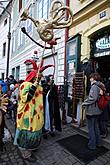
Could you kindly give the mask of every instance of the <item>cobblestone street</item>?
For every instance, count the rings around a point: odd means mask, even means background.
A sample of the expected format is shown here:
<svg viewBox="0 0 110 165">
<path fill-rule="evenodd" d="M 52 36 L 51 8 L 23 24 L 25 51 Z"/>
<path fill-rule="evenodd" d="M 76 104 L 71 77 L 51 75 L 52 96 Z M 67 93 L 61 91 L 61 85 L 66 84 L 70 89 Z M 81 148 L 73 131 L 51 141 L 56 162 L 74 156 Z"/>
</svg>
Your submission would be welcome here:
<svg viewBox="0 0 110 165">
<path fill-rule="evenodd" d="M 63 130 L 61 134 L 57 132 L 55 137 L 51 137 L 49 134 L 47 139 L 42 139 L 41 145 L 40 146 L 36 152 L 33 152 L 33 153 L 36 158 L 36 162 L 34 163 L 30 163 L 22 159 L 20 152 L 17 147 L 14 146 L 12 142 L 7 142 L 5 145 L 6 151 L 2 152 L 0 158 L 0 165 L 35 165 L 33 164 L 38 165 L 83 165 L 84 163 L 79 160 L 69 152 L 58 144 L 56 141 L 65 137 L 66 137 L 77 134 L 77 132 L 74 128 L 69 125 L 65 125 L 67 126 L 63 126 Z M 110 165 L 110 151 L 108 152 L 102 156 L 99 157 L 95 160 L 89 163 L 88 165 Z M 14 131 L 14 129 L 12 126 L 12 122 L 8 120 L 7 123 L 9 127 L 10 125 L 10 132 Z M 14 134 L 11 135 L 14 136 Z"/>
</svg>

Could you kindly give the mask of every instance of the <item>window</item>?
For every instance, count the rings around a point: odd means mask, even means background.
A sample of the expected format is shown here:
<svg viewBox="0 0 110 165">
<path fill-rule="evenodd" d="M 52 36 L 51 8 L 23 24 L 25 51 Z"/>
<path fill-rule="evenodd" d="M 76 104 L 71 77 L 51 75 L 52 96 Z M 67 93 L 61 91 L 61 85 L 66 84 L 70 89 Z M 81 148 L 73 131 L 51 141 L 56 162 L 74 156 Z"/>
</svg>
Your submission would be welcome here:
<svg viewBox="0 0 110 165">
<path fill-rule="evenodd" d="M 12 74 L 15 78 L 15 68 L 12 68 Z"/>
<path fill-rule="evenodd" d="M 5 19 L 4 23 L 4 27 L 7 23 L 7 19 Z"/>
<path fill-rule="evenodd" d="M 38 2 L 37 6 L 39 7 L 37 8 L 38 14 L 38 19 L 43 18 L 47 19 L 48 17 L 49 8 L 51 0 L 38 0 L 37 4 Z"/>
<path fill-rule="evenodd" d="M 16 52 L 15 51 L 15 31 L 12 36 L 12 53 Z"/>
<path fill-rule="evenodd" d="M 3 57 L 5 57 L 6 51 L 6 43 L 7 42 L 3 43 Z"/>
<path fill-rule="evenodd" d="M 43 11 L 43 7 L 42 9 L 43 1 L 44 0 L 38 0 L 38 6 L 37 4 L 38 8 L 38 17 L 39 19 L 42 18 L 42 17 L 43 13 L 42 15 Z"/>
<path fill-rule="evenodd" d="M 22 8 L 22 0 L 19 0 L 19 13 Z"/>
<path fill-rule="evenodd" d="M 25 0 L 24 5 L 25 3 L 25 7 L 29 1 L 30 0 Z"/>
<path fill-rule="evenodd" d="M 3 81 L 4 79 L 4 75 L 6 74 L 2 73 L 1 72 L 1 77 Z"/>
<path fill-rule="evenodd" d="M 21 29 L 19 29 L 18 36 L 18 47 L 22 45 L 23 43 L 23 31 L 22 33 Z"/>
<path fill-rule="evenodd" d="M 17 66 L 16 69 L 16 80 L 19 80 L 20 74 L 20 66 Z"/>
<path fill-rule="evenodd" d="M 28 33 L 32 33 L 32 22 L 29 18 L 26 22 L 26 29 Z M 32 6 L 30 6 L 29 9 L 29 16 L 32 17 Z"/>
</svg>

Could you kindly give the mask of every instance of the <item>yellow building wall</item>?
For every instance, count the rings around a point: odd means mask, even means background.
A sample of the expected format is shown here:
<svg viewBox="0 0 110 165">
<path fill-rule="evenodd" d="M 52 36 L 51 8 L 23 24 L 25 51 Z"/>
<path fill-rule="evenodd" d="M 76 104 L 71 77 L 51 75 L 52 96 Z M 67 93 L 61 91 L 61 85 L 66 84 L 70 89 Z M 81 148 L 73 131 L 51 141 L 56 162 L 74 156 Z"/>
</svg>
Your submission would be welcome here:
<svg viewBox="0 0 110 165">
<path fill-rule="evenodd" d="M 85 57 L 89 58 L 90 54 L 90 36 L 94 33 L 100 29 L 101 29 L 107 26 L 110 26 L 110 1 L 108 0 L 101 0 L 103 1 L 96 0 L 95 3 L 92 3 L 88 6 L 87 0 L 83 0 L 81 3 L 80 0 L 73 0 L 75 1 L 70 1 L 70 8 L 74 10 L 73 13 L 74 13 L 73 18 L 73 24 L 69 30 L 69 37 L 73 36 L 79 33 L 81 34 L 81 62 Z M 103 17 L 101 20 L 100 17 L 100 13 L 104 11 L 106 11 L 106 17 Z"/>
<path fill-rule="evenodd" d="M 70 7 L 73 11 L 73 15 L 80 11 L 85 7 L 90 4 L 94 1 L 96 0 L 70 0 Z"/>
</svg>

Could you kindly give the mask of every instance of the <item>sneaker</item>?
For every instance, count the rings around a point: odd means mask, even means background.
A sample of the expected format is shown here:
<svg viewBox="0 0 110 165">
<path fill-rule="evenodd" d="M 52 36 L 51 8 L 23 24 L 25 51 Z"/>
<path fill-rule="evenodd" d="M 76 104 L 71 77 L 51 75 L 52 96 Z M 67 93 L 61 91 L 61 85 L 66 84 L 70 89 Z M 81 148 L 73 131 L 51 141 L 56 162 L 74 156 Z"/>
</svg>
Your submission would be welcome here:
<svg viewBox="0 0 110 165">
<path fill-rule="evenodd" d="M 30 157 L 24 159 L 30 162 L 36 162 L 36 158 L 31 155 Z"/>
</svg>

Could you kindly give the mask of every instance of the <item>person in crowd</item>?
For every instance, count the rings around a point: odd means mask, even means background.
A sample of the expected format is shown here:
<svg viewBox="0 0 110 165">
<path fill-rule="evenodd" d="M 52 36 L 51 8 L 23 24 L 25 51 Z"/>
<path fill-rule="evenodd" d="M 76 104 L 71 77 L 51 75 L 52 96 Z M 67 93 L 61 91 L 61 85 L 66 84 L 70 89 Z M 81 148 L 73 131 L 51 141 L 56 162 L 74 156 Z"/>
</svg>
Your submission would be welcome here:
<svg viewBox="0 0 110 165">
<path fill-rule="evenodd" d="M 55 127 L 55 130 L 61 131 L 62 130 L 61 127 L 61 122 L 60 113 L 59 106 L 58 95 L 58 91 L 57 87 L 54 83 L 53 79 L 49 76 L 46 76 L 45 79 L 45 83 L 43 84 L 44 90 L 44 113 L 45 111 L 44 116 L 44 132 L 47 131 L 49 131 L 49 133 L 51 136 L 55 136 L 54 129 Z"/>
<path fill-rule="evenodd" d="M 8 91 L 8 86 L 6 82 L 4 82 L 1 78 L 0 80 L 0 84 L 2 88 L 1 91 L 2 89 L 2 93 L 6 94 Z"/>
<path fill-rule="evenodd" d="M 17 82 L 14 78 L 13 74 L 12 76 L 11 74 L 8 79 L 8 86 L 11 86 L 9 85 L 14 84 L 14 86 Z"/>
<path fill-rule="evenodd" d="M 6 113 L 8 102 L 8 97 L 7 99 L 6 95 L 2 95 L 2 88 L 0 84 L 0 151 L 3 151 L 3 147 L 4 143 L 3 144 L 4 130 L 5 123 L 4 118 L 4 114 Z"/>
<path fill-rule="evenodd" d="M 110 95 L 110 76 L 105 84 L 106 92 L 106 93 L 109 97 Z M 108 120 L 107 125 L 110 126 L 110 103 L 107 108 L 108 110 Z"/>
<path fill-rule="evenodd" d="M 91 87 L 89 93 L 88 97 L 87 98 L 83 103 L 82 106 L 84 106 L 86 111 L 86 115 L 88 127 L 89 142 L 88 143 L 88 149 L 93 150 L 100 145 L 101 141 L 99 128 L 98 119 L 100 114 L 102 113 L 98 106 L 97 102 L 99 97 L 100 91 L 100 90 L 99 86 L 101 82 L 100 81 L 100 75 L 97 73 L 92 73 L 90 76 Z"/>
<path fill-rule="evenodd" d="M 7 119 L 12 119 L 12 113 L 13 107 L 13 103 L 11 99 L 12 93 L 15 89 L 15 85 L 13 84 L 12 83 L 9 87 L 9 89 L 7 93 L 7 96 L 9 101 L 7 109 L 7 112 L 9 116 L 8 115 Z"/>
<path fill-rule="evenodd" d="M 20 148 L 22 155 L 23 158 L 31 162 L 37 161 L 36 160 L 32 154 L 32 150 L 36 150 L 36 149 L 40 143 L 41 139 L 42 132 L 42 128 L 44 124 L 44 120 L 43 101 L 43 89 L 41 85 L 40 86 L 40 81 L 42 74 L 42 72 L 49 66 L 42 67 L 43 64 L 41 63 L 39 69 L 37 66 L 34 60 L 27 60 L 33 64 L 33 69 L 28 75 L 24 82 L 20 85 L 20 89 L 18 102 L 17 115 L 16 128 L 16 132 L 14 142 L 15 146 L 16 145 Z"/>
<path fill-rule="evenodd" d="M 110 95 L 110 77 L 109 77 L 105 84 L 106 91 L 107 95 Z"/>
<path fill-rule="evenodd" d="M 15 125 L 16 123 L 16 118 L 17 110 L 18 96 L 18 89 L 17 91 L 18 86 L 11 84 L 10 87 L 12 91 L 10 98 L 10 103 L 11 103 L 9 108 L 8 106 L 9 109 L 12 113 L 12 119 Z M 12 87 L 12 85 L 13 85 L 13 86 Z"/>
<path fill-rule="evenodd" d="M 102 112 L 99 118 L 99 123 L 100 133 L 102 138 L 106 138 L 108 134 L 108 129 L 107 125 L 109 120 L 109 112 L 110 106 L 109 108 L 110 104 L 110 95 L 108 95 L 108 92 L 107 92 L 104 84 L 101 84 L 100 87 L 100 96 L 103 96 L 104 100 L 103 99 L 104 109 L 103 107 Z"/>
<path fill-rule="evenodd" d="M 9 78 L 7 76 L 4 81 L 7 85 L 8 87 L 9 82 Z"/>
<path fill-rule="evenodd" d="M 36 83 L 35 79 L 36 75 L 36 72 L 32 71 L 28 76 L 25 81 L 21 84 L 20 89 L 18 105 L 17 112 L 17 120 L 16 124 L 17 126 L 16 131 L 14 144 L 19 146 L 22 153 L 23 158 L 29 161 L 35 162 L 35 159 L 30 151 L 36 149 L 39 144 L 40 144 L 40 140 L 42 131 L 43 121 L 43 100 L 42 91 L 42 87 Z"/>
<path fill-rule="evenodd" d="M 15 84 L 14 96 L 15 95 L 16 96 L 16 100 L 18 100 L 19 93 L 20 89 L 20 85 L 25 81 L 23 80 L 19 80 L 17 84 Z"/>
<path fill-rule="evenodd" d="M 100 134 L 102 138 L 106 138 L 108 134 L 108 130 L 107 125 L 109 118 L 109 110 L 108 112 L 110 101 L 110 96 L 106 95 L 106 89 L 104 84 L 102 82 L 100 85 L 100 96 L 104 96 L 105 100 L 103 101 L 104 103 L 102 104 L 105 104 L 105 107 L 102 111 L 102 112 L 99 117 L 99 124 Z"/>
<path fill-rule="evenodd" d="M 18 98 L 20 90 L 20 86 L 24 81 L 23 80 L 19 80 L 17 84 L 15 84 L 15 87 L 13 91 L 12 92 L 10 100 L 12 104 L 12 107 L 11 107 L 13 114 L 13 119 L 15 125 L 16 122 L 16 116 L 17 112 Z M 11 83 L 11 85 L 12 85 L 12 84 Z"/>
</svg>

